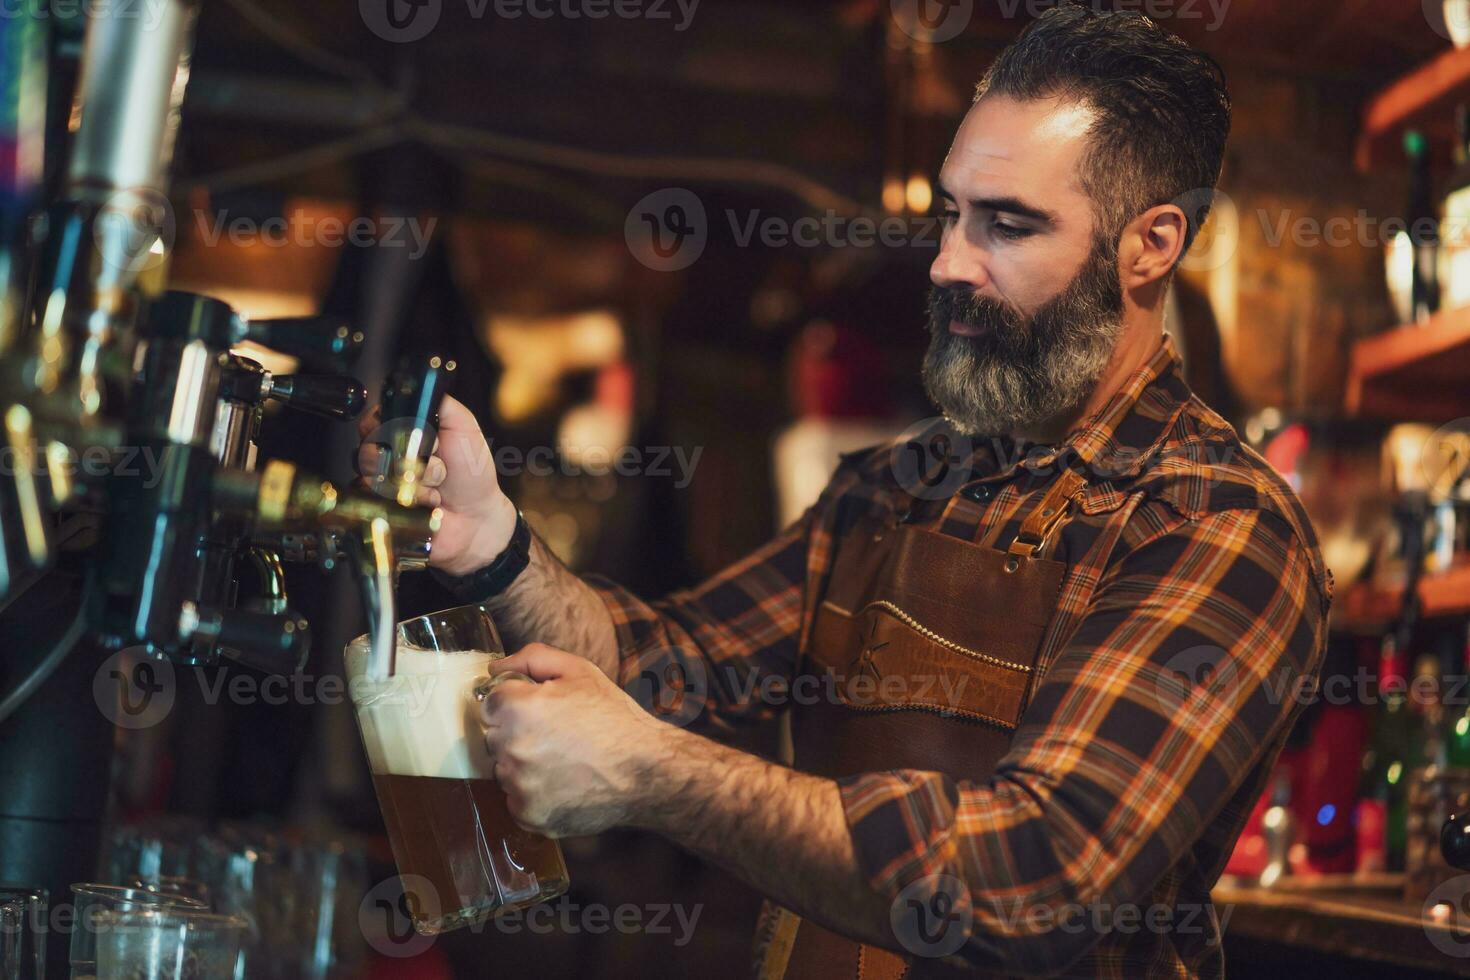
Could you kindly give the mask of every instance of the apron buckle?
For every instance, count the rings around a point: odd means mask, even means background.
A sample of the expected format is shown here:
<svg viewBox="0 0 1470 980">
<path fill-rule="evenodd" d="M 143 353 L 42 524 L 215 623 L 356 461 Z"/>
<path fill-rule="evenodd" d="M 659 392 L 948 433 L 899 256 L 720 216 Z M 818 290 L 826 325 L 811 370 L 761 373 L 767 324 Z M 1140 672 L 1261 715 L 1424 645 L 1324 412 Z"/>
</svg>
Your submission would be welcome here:
<svg viewBox="0 0 1470 980">
<path fill-rule="evenodd" d="M 1067 518 L 1071 505 L 1080 503 L 1085 478 L 1074 470 L 1066 469 L 1047 491 L 1041 500 L 1024 521 L 1018 534 L 1007 549 L 1008 559 L 1004 567 L 1007 572 L 1015 572 L 1019 567 L 1021 558 L 1032 559 L 1046 546 L 1054 532 Z"/>
</svg>

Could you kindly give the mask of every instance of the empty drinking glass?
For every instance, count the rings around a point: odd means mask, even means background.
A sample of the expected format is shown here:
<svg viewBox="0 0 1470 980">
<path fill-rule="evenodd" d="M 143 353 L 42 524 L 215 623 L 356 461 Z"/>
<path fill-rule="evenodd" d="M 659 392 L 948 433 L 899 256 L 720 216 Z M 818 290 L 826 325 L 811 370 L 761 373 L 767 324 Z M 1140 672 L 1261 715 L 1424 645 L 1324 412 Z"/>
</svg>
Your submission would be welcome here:
<svg viewBox="0 0 1470 980">
<path fill-rule="evenodd" d="M 246 923 L 245 918 L 179 907 L 154 907 L 104 911 L 98 915 L 96 944 L 98 976 L 115 980 L 234 980 Z"/>
<path fill-rule="evenodd" d="M 70 945 L 70 963 L 73 980 L 99 976 L 118 976 L 113 974 L 98 974 L 98 936 L 103 927 L 103 917 L 109 914 L 161 908 L 200 912 L 207 911 L 207 906 L 195 899 L 174 895 L 166 895 L 143 889 L 95 883 L 78 883 L 71 886 L 76 908 L 76 922 Z"/>
<path fill-rule="evenodd" d="M 43 980 L 45 973 L 45 948 L 48 900 L 47 892 L 43 889 L 9 886 L 0 886 L 0 980 Z"/>
</svg>

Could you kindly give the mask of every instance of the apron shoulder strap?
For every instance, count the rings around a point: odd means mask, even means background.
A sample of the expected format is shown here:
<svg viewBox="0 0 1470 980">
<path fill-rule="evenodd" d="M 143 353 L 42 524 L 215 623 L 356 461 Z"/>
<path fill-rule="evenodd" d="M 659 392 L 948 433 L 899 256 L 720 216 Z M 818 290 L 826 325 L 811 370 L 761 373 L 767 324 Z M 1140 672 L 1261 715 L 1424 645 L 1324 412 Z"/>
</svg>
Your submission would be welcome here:
<svg viewBox="0 0 1470 980">
<path fill-rule="evenodd" d="M 1051 485 L 1023 521 L 1018 534 L 1006 551 L 1014 559 L 1036 557 L 1046 545 L 1058 527 L 1066 520 L 1072 507 L 1080 501 L 1086 479 L 1076 470 L 1066 468 Z"/>
</svg>

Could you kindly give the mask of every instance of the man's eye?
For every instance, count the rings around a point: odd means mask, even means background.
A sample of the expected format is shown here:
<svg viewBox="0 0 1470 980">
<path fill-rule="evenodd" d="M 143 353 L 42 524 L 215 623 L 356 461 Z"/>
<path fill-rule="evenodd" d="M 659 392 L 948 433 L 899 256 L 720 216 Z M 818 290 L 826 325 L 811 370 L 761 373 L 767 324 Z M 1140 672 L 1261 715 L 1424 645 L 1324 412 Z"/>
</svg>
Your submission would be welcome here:
<svg viewBox="0 0 1470 980">
<path fill-rule="evenodd" d="M 992 226 L 997 234 L 1004 239 L 1014 241 L 1028 237 L 1032 232 L 1029 228 L 1000 221 L 994 221 Z"/>
</svg>

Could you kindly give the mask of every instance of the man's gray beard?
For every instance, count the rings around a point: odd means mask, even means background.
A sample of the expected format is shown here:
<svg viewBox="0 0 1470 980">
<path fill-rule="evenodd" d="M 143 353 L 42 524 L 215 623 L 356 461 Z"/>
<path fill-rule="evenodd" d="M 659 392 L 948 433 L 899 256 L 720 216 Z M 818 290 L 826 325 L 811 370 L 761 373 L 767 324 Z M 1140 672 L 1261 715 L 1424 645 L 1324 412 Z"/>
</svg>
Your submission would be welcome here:
<svg viewBox="0 0 1470 980">
<path fill-rule="evenodd" d="M 960 433 L 973 437 L 991 437 L 1028 431 L 1078 409 L 1094 389 L 1113 354 L 1121 331 L 1121 292 L 1112 264 L 1100 264 L 1106 256 L 1095 254 L 1069 287 L 1027 319 L 1016 318 L 1012 325 L 989 324 L 992 335 L 973 338 L 951 334 L 947 323 L 930 323 L 931 343 L 923 363 L 923 382 L 929 397 Z M 1008 330 L 1012 343 L 998 343 L 994 331 Z"/>
</svg>

